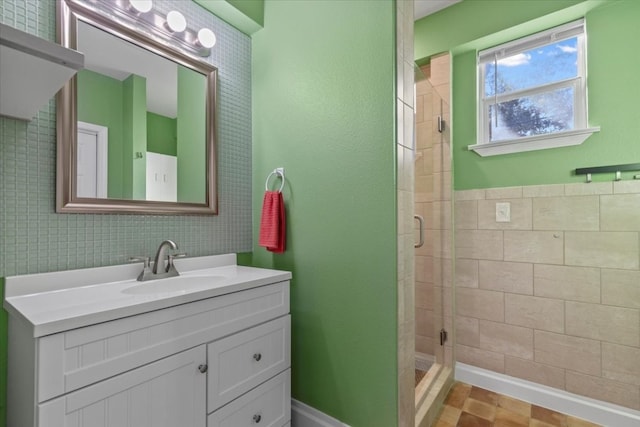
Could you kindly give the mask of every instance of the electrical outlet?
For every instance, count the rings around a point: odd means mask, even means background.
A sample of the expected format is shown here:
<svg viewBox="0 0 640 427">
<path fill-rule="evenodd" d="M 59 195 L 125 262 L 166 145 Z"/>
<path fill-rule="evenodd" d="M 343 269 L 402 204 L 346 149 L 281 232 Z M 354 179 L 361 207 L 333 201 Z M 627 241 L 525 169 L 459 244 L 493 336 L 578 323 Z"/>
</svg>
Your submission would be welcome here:
<svg viewBox="0 0 640 427">
<path fill-rule="evenodd" d="M 496 222 L 510 222 L 510 203 L 508 202 L 500 202 L 496 203 Z"/>
</svg>

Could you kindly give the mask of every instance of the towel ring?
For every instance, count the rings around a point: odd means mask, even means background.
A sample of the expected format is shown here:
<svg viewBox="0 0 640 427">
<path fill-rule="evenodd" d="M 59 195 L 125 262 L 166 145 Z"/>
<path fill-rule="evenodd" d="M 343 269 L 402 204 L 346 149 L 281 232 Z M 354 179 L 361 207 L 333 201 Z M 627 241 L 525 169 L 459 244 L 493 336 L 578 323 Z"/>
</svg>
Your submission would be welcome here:
<svg viewBox="0 0 640 427">
<path fill-rule="evenodd" d="M 280 176 L 281 180 L 281 185 L 278 191 L 278 192 L 282 192 L 285 183 L 284 168 L 276 168 L 268 175 L 265 184 L 265 191 L 269 191 L 269 181 L 270 179 L 273 175 Z"/>
</svg>

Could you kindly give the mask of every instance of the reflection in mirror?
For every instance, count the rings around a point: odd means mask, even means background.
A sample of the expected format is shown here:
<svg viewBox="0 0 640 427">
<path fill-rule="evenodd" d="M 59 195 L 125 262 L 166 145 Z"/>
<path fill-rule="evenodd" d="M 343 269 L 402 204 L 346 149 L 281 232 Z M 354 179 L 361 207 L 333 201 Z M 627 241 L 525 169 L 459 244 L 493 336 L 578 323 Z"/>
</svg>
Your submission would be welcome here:
<svg viewBox="0 0 640 427">
<path fill-rule="evenodd" d="M 58 212 L 216 213 L 214 138 L 215 67 L 169 48 L 90 9 L 80 0 L 66 0 L 59 3 L 59 35 L 63 44 L 85 53 L 85 69 L 58 94 L 59 118 L 58 144 L 59 149 Z"/>
</svg>

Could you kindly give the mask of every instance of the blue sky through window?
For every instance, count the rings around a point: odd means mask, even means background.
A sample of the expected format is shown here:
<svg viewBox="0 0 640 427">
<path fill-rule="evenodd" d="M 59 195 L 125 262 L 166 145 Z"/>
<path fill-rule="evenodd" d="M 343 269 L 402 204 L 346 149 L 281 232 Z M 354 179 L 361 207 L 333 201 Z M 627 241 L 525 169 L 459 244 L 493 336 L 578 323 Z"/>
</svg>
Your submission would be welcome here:
<svg viewBox="0 0 640 427">
<path fill-rule="evenodd" d="M 578 76 L 577 59 L 578 52 L 577 37 L 567 39 L 504 58 L 498 61 L 497 73 L 497 94 L 525 89 L 571 78 Z M 495 95 L 495 66 L 493 62 L 487 62 L 485 66 L 485 96 L 489 97 Z"/>
</svg>

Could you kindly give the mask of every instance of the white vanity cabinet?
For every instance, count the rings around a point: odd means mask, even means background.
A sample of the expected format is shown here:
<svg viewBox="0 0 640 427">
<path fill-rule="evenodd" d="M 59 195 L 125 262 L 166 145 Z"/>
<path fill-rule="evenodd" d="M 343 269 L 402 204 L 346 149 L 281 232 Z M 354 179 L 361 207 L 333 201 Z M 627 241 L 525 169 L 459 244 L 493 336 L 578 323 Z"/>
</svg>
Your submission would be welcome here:
<svg viewBox="0 0 640 427">
<path fill-rule="evenodd" d="M 33 325 L 11 315 L 9 323 L 8 427 L 14 427 L 200 427 L 284 427 L 290 423 L 290 343 L 289 280 L 284 280 L 111 320 L 34 337 Z"/>
</svg>

